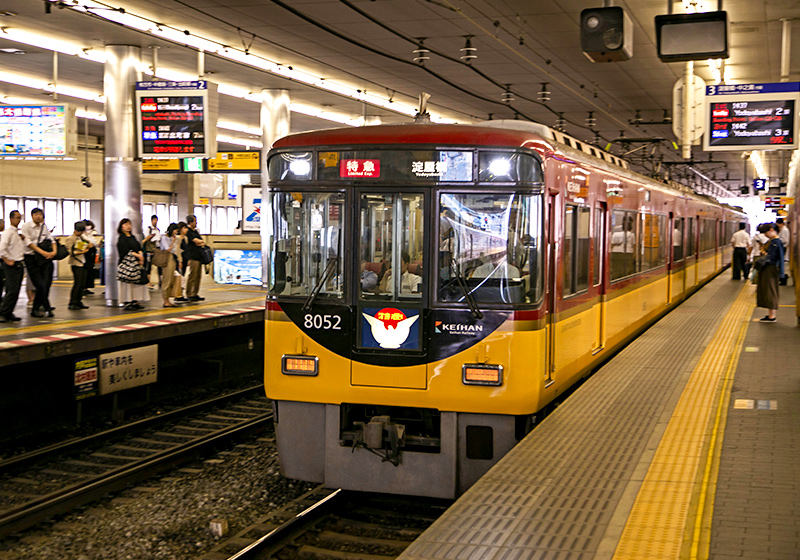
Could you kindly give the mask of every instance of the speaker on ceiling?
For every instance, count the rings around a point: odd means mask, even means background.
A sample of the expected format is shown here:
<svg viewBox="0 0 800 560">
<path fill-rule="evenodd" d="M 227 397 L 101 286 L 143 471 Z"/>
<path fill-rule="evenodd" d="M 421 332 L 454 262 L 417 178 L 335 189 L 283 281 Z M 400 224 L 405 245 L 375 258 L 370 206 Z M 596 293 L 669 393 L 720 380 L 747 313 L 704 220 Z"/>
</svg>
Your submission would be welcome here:
<svg viewBox="0 0 800 560">
<path fill-rule="evenodd" d="M 581 48 L 585 55 L 593 62 L 614 62 L 630 60 L 633 53 L 633 25 L 627 13 L 620 7 L 602 7 L 582 10 L 580 18 L 581 40 Z"/>
</svg>

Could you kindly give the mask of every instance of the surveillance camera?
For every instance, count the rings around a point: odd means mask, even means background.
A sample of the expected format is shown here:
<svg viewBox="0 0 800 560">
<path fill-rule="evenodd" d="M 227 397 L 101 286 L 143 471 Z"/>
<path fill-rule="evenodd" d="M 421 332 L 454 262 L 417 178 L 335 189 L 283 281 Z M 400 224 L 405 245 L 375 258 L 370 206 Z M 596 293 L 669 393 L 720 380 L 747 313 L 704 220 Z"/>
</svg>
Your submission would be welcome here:
<svg viewBox="0 0 800 560">
<path fill-rule="evenodd" d="M 89 188 L 93 187 L 92 186 L 92 184 L 88 176 L 84 177 L 81 177 L 81 183 L 84 187 Z"/>
</svg>

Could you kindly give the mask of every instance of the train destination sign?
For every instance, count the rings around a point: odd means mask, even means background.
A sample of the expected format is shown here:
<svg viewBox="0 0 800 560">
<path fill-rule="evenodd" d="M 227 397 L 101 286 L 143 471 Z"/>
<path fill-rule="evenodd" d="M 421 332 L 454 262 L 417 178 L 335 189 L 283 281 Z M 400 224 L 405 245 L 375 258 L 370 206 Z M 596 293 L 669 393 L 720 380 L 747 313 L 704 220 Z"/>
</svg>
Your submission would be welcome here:
<svg viewBox="0 0 800 560">
<path fill-rule="evenodd" d="M 77 122 L 74 107 L 63 104 L 57 105 L 7 105 L 0 107 L 0 157 L 77 157 Z"/>
<path fill-rule="evenodd" d="M 175 81 L 137 82 L 136 89 L 137 119 L 139 126 L 138 144 L 140 157 L 147 158 L 157 158 L 216 157 L 216 86 L 204 80 L 180 82 Z"/>
<path fill-rule="evenodd" d="M 771 84 L 745 84 L 708 86 L 706 90 L 707 122 L 706 133 L 704 137 L 704 149 L 711 151 L 737 151 L 757 149 L 796 149 L 798 145 L 797 137 L 798 121 L 795 114 L 800 105 L 800 83 L 794 82 Z"/>
</svg>

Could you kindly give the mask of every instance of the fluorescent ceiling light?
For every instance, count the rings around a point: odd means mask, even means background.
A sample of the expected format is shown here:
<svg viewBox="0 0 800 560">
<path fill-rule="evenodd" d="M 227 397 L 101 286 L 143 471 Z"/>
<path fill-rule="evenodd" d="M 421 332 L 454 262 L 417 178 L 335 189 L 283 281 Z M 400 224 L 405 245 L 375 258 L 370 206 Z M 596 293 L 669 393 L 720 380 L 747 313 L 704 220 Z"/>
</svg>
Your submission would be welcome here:
<svg viewBox="0 0 800 560">
<path fill-rule="evenodd" d="M 262 142 L 259 140 L 250 139 L 234 137 L 225 135 L 216 135 L 216 141 L 219 142 L 240 145 L 247 147 L 254 148 L 262 148 L 263 146 Z"/>
</svg>

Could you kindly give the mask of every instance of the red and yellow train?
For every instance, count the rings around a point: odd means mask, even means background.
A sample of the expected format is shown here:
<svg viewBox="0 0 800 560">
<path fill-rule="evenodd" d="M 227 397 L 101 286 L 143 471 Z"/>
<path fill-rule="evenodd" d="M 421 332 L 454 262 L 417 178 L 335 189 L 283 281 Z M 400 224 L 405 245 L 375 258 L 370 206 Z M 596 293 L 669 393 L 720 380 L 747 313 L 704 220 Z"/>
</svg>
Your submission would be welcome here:
<svg viewBox="0 0 800 560">
<path fill-rule="evenodd" d="M 516 121 L 491 121 L 480 126 L 425 124 L 393 125 L 319 131 L 286 136 L 275 143 L 268 157 L 268 194 L 262 214 L 270 281 L 266 320 L 265 385 L 275 407 L 277 440 L 282 471 L 286 476 L 347 489 L 453 498 L 463 492 L 532 428 L 537 413 L 612 353 L 730 263 L 730 238 L 744 214 L 676 185 L 668 185 L 629 171 L 624 161 L 544 126 Z"/>
</svg>

